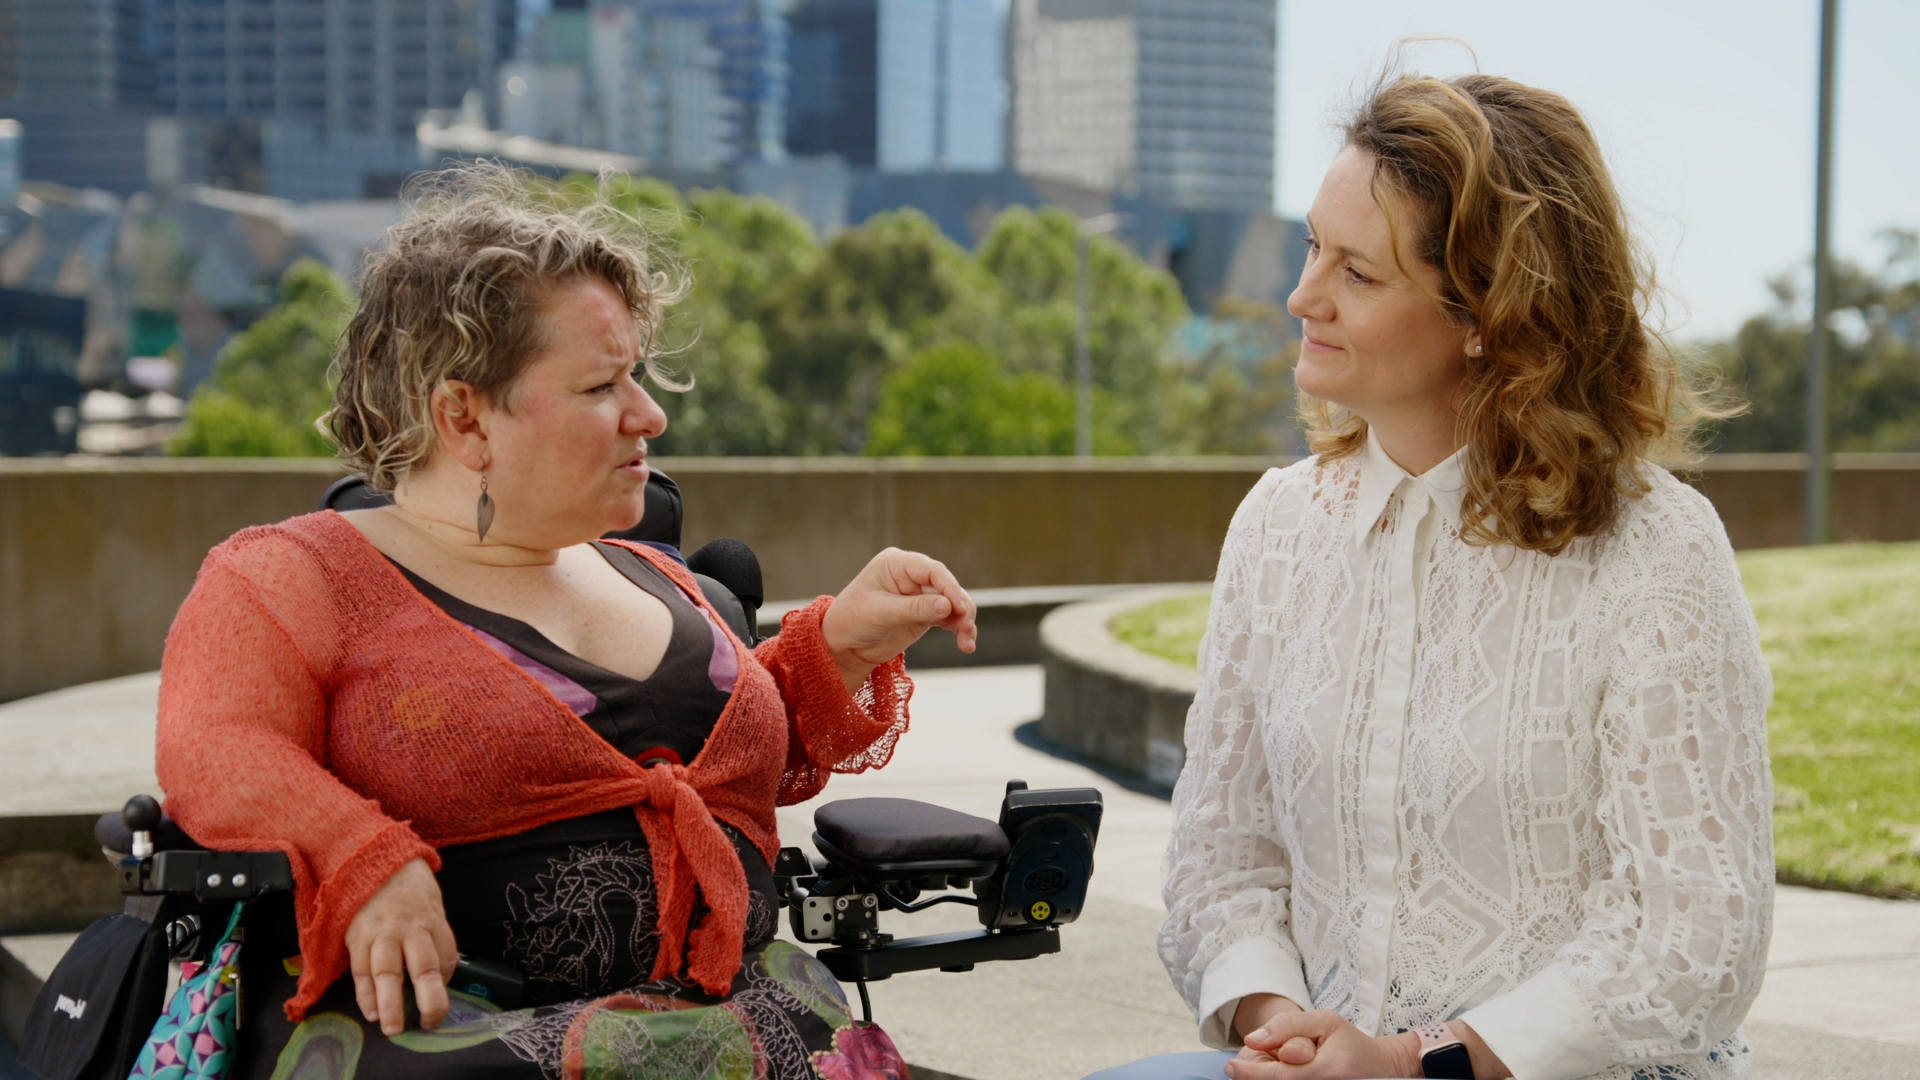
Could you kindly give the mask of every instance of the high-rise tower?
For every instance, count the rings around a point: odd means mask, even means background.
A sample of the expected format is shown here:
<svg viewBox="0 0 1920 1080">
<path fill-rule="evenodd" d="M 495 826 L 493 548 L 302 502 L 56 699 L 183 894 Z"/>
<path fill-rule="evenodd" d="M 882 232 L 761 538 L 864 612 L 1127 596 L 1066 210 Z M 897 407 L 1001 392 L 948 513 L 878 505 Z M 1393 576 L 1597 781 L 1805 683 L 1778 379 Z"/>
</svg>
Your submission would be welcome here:
<svg viewBox="0 0 1920 1080">
<path fill-rule="evenodd" d="M 855 166 L 896 173 L 942 170 L 979 172 L 999 170 L 1004 162 L 1002 69 L 1003 37 L 992 0 L 802 0 L 791 12 L 792 53 L 787 145 L 796 154 L 838 154 Z"/>
<path fill-rule="evenodd" d="M 1268 212 L 1272 208 L 1277 28 L 1276 0 L 1012 0 L 1013 167 L 1024 174 L 1104 190 L 1127 191 L 1185 208 Z"/>
</svg>

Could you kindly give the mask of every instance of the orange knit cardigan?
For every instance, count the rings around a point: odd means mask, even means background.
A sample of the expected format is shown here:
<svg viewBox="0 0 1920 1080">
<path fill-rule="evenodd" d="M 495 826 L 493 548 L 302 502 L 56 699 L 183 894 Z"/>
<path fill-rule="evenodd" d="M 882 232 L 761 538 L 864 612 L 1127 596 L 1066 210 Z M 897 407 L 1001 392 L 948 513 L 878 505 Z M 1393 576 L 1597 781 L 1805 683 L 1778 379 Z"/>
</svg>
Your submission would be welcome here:
<svg viewBox="0 0 1920 1080">
<path fill-rule="evenodd" d="M 438 870 L 437 848 L 515 834 L 546 823 L 620 807 L 633 807 L 651 848 L 660 902 L 660 959 L 653 978 L 675 974 L 684 952 L 692 980 L 716 995 L 725 993 L 741 961 L 747 900 L 744 872 L 715 818 L 740 829 L 772 863 L 778 847 L 774 809 L 816 795 L 830 774 L 883 766 L 907 724 L 911 686 L 899 657 L 878 668 L 856 694 L 849 694 L 821 634 L 828 596 L 786 616 L 780 634 L 751 653 L 735 639 L 741 676 L 703 751 L 690 764 L 643 767 L 623 756 L 539 684 L 420 594 L 352 525 L 330 510 L 243 531 L 210 552 L 169 633 L 162 670 L 156 767 L 170 813 L 198 842 L 219 850 L 279 849 L 292 863 L 303 970 L 286 1014 L 296 1021 L 346 969 L 345 930 L 364 903 L 404 862 L 419 857 Z M 684 568 L 644 545 L 630 545 L 705 608 L 701 592 Z M 697 890 L 712 911 L 687 938 Z"/>
</svg>

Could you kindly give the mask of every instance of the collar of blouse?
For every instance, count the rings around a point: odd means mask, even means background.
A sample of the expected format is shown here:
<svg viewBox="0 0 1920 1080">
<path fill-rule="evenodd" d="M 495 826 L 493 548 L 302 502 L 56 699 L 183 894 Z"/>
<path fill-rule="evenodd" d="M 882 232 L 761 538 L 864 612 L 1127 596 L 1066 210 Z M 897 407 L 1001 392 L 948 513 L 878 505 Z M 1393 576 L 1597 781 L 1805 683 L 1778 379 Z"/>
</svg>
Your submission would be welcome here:
<svg viewBox="0 0 1920 1080">
<path fill-rule="evenodd" d="M 1389 457 L 1370 429 L 1362 459 L 1354 524 L 1355 544 L 1361 544 L 1378 523 L 1393 495 L 1405 488 L 1408 494 L 1423 492 L 1442 513 L 1448 525 L 1457 533 L 1461 530 L 1461 509 L 1466 487 L 1464 472 L 1465 451 L 1463 447 L 1419 476 L 1411 475 Z"/>
</svg>

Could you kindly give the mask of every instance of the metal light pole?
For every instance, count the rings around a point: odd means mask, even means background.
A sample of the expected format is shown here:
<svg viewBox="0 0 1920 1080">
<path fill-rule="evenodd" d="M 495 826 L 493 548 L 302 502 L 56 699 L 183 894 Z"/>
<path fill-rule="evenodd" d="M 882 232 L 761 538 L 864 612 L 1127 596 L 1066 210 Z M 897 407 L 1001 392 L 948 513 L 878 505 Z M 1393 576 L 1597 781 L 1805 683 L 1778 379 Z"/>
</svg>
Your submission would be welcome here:
<svg viewBox="0 0 1920 1080">
<path fill-rule="evenodd" d="M 1832 304 L 1830 254 L 1832 154 L 1838 0 L 1822 0 L 1817 146 L 1813 308 L 1808 347 L 1807 402 L 1807 444 L 1808 462 L 1805 483 L 1806 542 L 1811 546 L 1831 541 L 1832 492 L 1829 447 L 1829 359 L 1827 323 Z"/>
<path fill-rule="evenodd" d="M 1076 304 L 1078 313 L 1075 346 L 1075 451 L 1077 457 L 1090 458 L 1093 454 L 1093 400 L 1091 346 L 1091 296 L 1090 237 L 1113 231 L 1120 223 L 1120 214 L 1109 213 L 1081 220 L 1077 232 Z"/>
</svg>

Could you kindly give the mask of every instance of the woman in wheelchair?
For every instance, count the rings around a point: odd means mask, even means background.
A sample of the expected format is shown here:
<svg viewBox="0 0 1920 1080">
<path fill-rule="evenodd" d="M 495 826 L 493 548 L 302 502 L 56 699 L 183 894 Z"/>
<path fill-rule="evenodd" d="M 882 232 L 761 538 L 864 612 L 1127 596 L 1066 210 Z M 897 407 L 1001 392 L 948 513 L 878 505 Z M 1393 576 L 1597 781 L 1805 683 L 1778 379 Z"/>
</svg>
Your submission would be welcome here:
<svg viewBox="0 0 1920 1080">
<path fill-rule="evenodd" d="M 325 421 L 345 461 L 393 505 L 308 515 L 240 533 L 210 553 L 168 639 L 163 668 L 157 767 L 171 817 L 208 848 L 284 850 L 296 879 L 288 919 L 256 904 L 243 957 L 242 1041 L 235 1077 L 459 1076 L 876 1077 L 904 1072 L 884 1032 L 853 1023 L 835 980 L 805 953 L 775 941 L 775 806 L 813 797 L 832 774 L 883 766 L 909 722 L 902 649 L 936 625 L 974 647 L 972 601 L 942 564 L 914 552 L 882 551 L 843 591 L 788 614 L 778 635 L 751 651 L 725 627 L 682 565 L 650 546 L 595 539 L 642 517 L 649 441 L 668 421 L 638 377 L 675 386 L 652 352 L 662 306 L 677 296 L 631 221 L 603 203 L 573 211 L 535 202 L 506 170 L 467 167 L 421 189 L 363 273 L 360 306 L 338 347 L 336 404 Z M 460 956 L 515 967 L 526 977 L 527 1007 L 506 1012 L 446 986 Z"/>
</svg>

